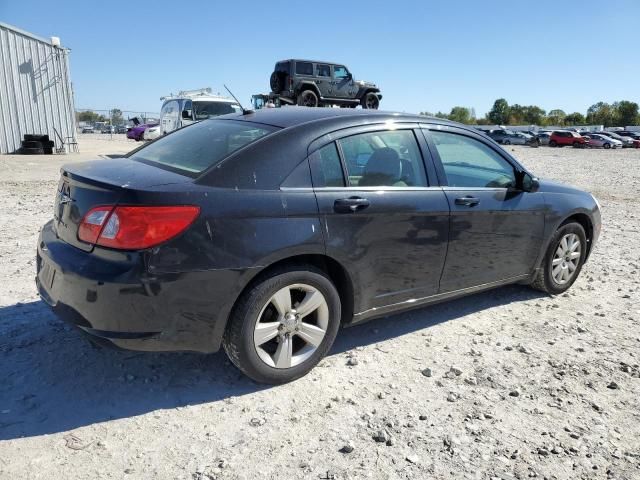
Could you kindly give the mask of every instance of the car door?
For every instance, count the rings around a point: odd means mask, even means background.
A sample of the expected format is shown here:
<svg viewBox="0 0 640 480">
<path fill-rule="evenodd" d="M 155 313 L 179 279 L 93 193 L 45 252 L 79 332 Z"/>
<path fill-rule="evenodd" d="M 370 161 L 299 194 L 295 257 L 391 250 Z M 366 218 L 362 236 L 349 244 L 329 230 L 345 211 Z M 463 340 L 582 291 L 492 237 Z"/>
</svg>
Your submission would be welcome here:
<svg viewBox="0 0 640 480">
<path fill-rule="evenodd" d="M 331 71 L 331 66 L 327 64 L 316 64 L 316 84 L 320 93 L 323 98 L 331 97 L 334 96 L 333 91 L 333 81 Z"/>
<path fill-rule="evenodd" d="M 392 131 L 389 127 L 374 126 L 335 132 L 310 147 L 310 162 L 314 187 L 324 232 L 327 254 L 345 266 L 353 280 L 356 318 L 374 311 L 437 294 L 447 247 L 449 224 L 449 207 L 442 189 L 430 184 L 429 180 L 436 181 L 435 171 L 431 163 L 429 177 L 426 173 L 422 153 L 428 151 L 424 139 L 418 140 L 419 131 L 407 125 Z"/>
<path fill-rule="evenodd" d="M 509 158 L 505 152 L 485 141 L 480 136 L 461 129 L 439 126 L 423 129 L 432 151 L 437 171 L 451 210 L 448 251 L 439 290 L 443 293 L 523 277 L 531 273 L 541 248 L 543 238 L 545 207 L 542 193 L 523 191 L 523 179 L 532 179 L 514 160 Z"/>
<path fill-rule="evenodd" d="M 332 96 L 338 98 L 352 98 L 355 93 L 354 90 L 354 83 L 352 75 L 349 72 L 346 67 L 339 65 L 334 65 L 333 70 L 334 92 Z"/>
</svg>

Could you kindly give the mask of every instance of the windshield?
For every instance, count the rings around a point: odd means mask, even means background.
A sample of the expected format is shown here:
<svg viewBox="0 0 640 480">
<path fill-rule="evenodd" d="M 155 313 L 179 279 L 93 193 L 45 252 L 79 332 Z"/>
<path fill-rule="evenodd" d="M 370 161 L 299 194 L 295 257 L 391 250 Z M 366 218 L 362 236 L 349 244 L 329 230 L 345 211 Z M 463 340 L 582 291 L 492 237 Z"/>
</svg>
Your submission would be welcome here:
<svg viewBox="0 0 640 480">
<path fill-rule="evenodd" d="M 241 108 L 238 104 L 234 103 L 215 101 L 194 101 L 193 104 L 194 116 L 195 120 L 204 120 L 213 117 L 233 113 L 237 113 L 241 112 Z"/>
<path fill-rule="evenodd" d="M 237 150 L 277 130 L 276 127 L 255 124 L 242 121 L 216 120 L 200 122 L 176 131 L 169 135 L 162 137 L 137 151 L 129 157 L 134 160 L 183 172 L 191 176 L 197 174 L 218 163 Z"/>
</svg>

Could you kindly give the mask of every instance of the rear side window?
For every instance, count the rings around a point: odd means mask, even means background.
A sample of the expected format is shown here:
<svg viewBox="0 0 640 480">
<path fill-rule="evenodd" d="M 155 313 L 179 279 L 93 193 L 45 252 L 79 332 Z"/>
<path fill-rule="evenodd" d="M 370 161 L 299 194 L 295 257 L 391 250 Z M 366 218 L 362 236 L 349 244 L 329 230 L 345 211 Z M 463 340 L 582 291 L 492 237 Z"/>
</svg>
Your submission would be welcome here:
<svg viewBox="0 0 640 480">
<path fill-rule="evenodd" d="M 344 187 L 344 178 L 341 161 L 335 143 L 331 143 L 315 152 L 310 159 L 314 185 L 316 187 Z"/>
<path fill-rule="evenodd" d="M 153 142 L 132 154 L 129 158 L 146 163 L 178 171 L 187 175 L 194 176 L 215 165 L 237 150 L 277 130 L 276 127 L 253 124 L 249 122 L 243 122 L 215 120 L 209 120 L 200 122 L 174 132 Z"/>
<path fill-rule="evenodd" d="M 313 64 L 309 62 L 296 62 L 296 74 L 301 75 L 306 75 L 313 76 Z"/>
<path fill-rule="evenodd" d="M 344 138 L 339 140 L 343 153 L 348 175 L 347 187 L 378 187 L 391 186 L 400 187 L 427 186 L 427 181 L 421 154 L 416 140 L 412 130 L 392 130 L 366 133 Z"/>
</svg>

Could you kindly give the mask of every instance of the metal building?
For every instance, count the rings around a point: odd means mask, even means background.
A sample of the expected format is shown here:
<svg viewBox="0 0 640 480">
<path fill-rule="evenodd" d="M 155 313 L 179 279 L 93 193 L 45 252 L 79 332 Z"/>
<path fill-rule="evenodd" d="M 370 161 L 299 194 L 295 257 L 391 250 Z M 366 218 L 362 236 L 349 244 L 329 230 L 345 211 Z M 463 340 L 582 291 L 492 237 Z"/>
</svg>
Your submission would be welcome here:
<svg viewBox="0 0 640 480">
<path fill-rule="evenodd" d="M 47 40 L 0 22 L 0 154 L 19 152 L 24 134 L 48 134 L 50 139 L 55 142 L 55 151 L 64 152 L 69 143 L 74 142 L 76 136 L 74 102 L 68 63 L 69 50 L 61 47 L 59 39 L 55 37 Z"/>
</svg>

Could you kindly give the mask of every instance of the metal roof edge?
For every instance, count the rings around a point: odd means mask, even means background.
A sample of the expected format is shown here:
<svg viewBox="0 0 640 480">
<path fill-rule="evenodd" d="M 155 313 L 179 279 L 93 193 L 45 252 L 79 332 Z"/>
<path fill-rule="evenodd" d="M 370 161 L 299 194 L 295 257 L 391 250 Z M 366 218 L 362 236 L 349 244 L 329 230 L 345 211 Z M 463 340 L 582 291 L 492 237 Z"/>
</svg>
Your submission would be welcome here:
<svg viewBox="0 0 640 480">
<path fill-rule="evenodd" d="M 51 39 L 46 39 L 9 24 L 0 21 L 0 28 L 4 28 L 12 31 L 16 33 L 33 39 L 47 44 L 56 47 L 51 43 Z M 61 46 L 56 48 L 66 49 L 62 46 Z"/>
</svg>

